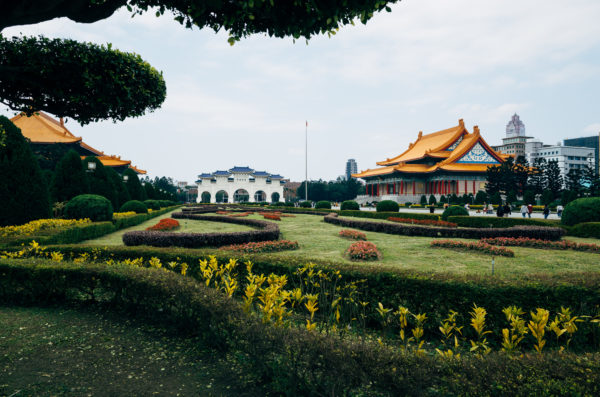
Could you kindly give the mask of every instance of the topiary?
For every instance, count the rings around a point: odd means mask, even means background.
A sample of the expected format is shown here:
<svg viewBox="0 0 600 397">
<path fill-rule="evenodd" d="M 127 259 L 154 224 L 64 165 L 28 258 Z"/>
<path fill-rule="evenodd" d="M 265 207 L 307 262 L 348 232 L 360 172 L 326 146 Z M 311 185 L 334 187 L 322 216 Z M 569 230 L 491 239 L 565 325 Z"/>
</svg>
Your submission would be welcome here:
<svg viewBox="0 0 600 397">
<path fill-rule="evenodd" d="M 116 193 L 117 197 L 117 201 L 118 205 L 113 208 L 120 208 L 120 206 L 130 200 L 131 198 L 127 189 L 123 182 L 122 178 L 113 168 L 109 167 L 105 167 L 108 176 L 112 183 Z"/>
<path fill-rule="evenodd" d="M 343 211 L 344 210 L 358 210 L 360 209 L 359 204 L 355 201 L 352 200 L 348 200 L 343 202 L 342 201 L 340 209 Z"/>
<path fill-rule="evenodd" d="M 33 155 L 29 144 L 20 131 L 8 118 L 0 115 L 0 226 L 19 225 L 37 219 L 50 217 L 51 208 L 47 185 L 37 161 Z"/>
<path fill-rule="evenodd" d="M 376 204 L 376 212 L 399 212 L 399 205 L 395 201 L 389 200 L 384 200 Z"/>
<path fill-rule="evenodd" d="M 160 202 L 157 200 L 145 200 L 144 203 L 148 209 L 157 210 L 159 210 L 161 207 Z"/>
<path fill-rule="evenodd" d="M 143 202 L 136 200 L 130 200 L 123 204 L 119 210 L 119 212 L 130 212 L 132 211 L 140 214 L 149 212 L 146 206 Z"/>
<path fill-rule="evenodd" d="M 312 208 L 312 203 L 309 201 L 302 201 L 304 202 L 300 202 L 299 206 L 302 208 Z"/>
<path fill-rule="evenodd" d="M 315 209 L 331 209 L 331 204 L 329 201 L 323 200 L 322 201 L 318 201 L 315 205 Z"/>
<path fill-rule="evenodd" d="M 124 179 L 126 177 L 125 185 L 127 189 L 132 200 L 142 201 L 147 199 L 146 193 L 144 188 L 141 184 L 138 177 L 136 172 L 129 168 L 128 167 L 123 174 Z"/>
<path fill-rule="evenodd" d="M 442 215 L 442 220 L 447 221 L 449 216 L 469 216 L 468 212 L 464 207 L 460 206 L 448 206 L 444 211 Z"/>
<path fill-rule="evenodd" d="M 420 199 L 420 205 L 425 206 L 428 204 L 427 199 L 428 198 L 424 195 L 422 195 Z"/>
<path fill-rule="evenodd" d="M 85 194 L 74 197 L 66 205 L 64 211 L 64 216 L 68 219 L 81 219 L 88 218 L 94 222 L 107 221 L 112 221 L 113 209 L 111 202 L 106 198 L 102 196 L 89 194 Z"/>
<path fill-rule="evenodd" d="M 79 195 L 85 194 L 89 192 L 89 184 L 87 175 L 83 167 L 80 155 L 74 150 L 69 150 L 61 159 L 56 166 L 50 189 L 52 198 L 56 202 L 60 202 L 67 201 Z"/>
<path fill-rule="evenodd" d="M 437 204 L 437 201 L 434 195 L 432 195 L 434 194 L 430 195 L 429 200 L 429 205 L 433 205 Z"/>
<path fill-rule="evenodd" d="M 600 222 L 600 197 L 590 197 L 588 198 L 580 198 L 571 202 L 565 207 L 561 218 L 561 222 L 566 225 L 572 226 L 584 222 Z"/>
<path fill-rule="evenodd" d="M 88 156 L 82 161 L 83 169 L 88 170 L 87 177 L 89 185 L 89 193 L 102 196 L 110 200 L 114 208 L 118 208 L 119 203 L 116 189 L 103 164 L 96 156 Z M 90 163 L 94 163 L 95 165 L 93 169 L 88 168 Z"/>
</svg>

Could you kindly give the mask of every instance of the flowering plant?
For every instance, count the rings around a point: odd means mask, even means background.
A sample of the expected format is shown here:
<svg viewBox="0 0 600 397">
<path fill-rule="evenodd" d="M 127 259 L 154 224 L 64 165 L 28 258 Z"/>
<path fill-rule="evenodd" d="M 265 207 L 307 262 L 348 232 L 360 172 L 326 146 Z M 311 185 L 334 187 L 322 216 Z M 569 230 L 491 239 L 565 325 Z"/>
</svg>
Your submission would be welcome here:
<svg viewBox="0 0 600 397">
<path fill-rule="evenodd" d="M 282 218 L 278 215 L 266 213 L 263 213 L 264 220 L 265 219 L 280 221 L 281 219 Z"/>
<path fill-rule="evenodd" d="M 435 240 L 431 242 L 431 247 L 452 249 L 460 251 L 477 251 L 486 254 L 496 256 L 514 257 L 514 252 L 508 248 L 502 247 L 496 247 L 487 243 L 482 241 L 474 242 L 466 242 L 451 240 Z"/>
<path fill-rule="evenodd" d="M 346 251 L 346 255 L 352 260 L 376 260 L 381 259 L 382 256 L 374 243 L 363 241 L 352 243 Z"/>
<path fill-rule="evenodd" d="M 565 250 L 571 249 L 569 250 L 600 253 L 600 245 L 585 243 L 579 243 L 565 240 L 559 241 L 554 241 L 521 237 L 522 238 L 511 238 L 503 237 L 501 238 L 487 238 L 480 240 L 486 243 L 499 246 L 515 246 L 533 248 Z"/>
<path fill-rule="evenodd" d="M 234 213 L 227 215 L 230 217 L 246 217 L 252 213 L 250 212 L 242 212 L 240 213 Z"/>
<path fill-rule="evenodd" d="M 113 219 L 119 219 L 137 215 L 137 213 L 133 211 L 130 211 L 126 212 L 119 212 L 113 213 Z"/>
<path fill-rule="evenodd" d="M 299 248 L 298 241 L 280 240 L 275 241 L 251 242 L 244 244 L 237 244 L 225 246 L 219 249 L 248 253 L 276 252 L 286 250 L 294 250 Z"/>
<path fill-rule="evenodd" d="M 160 231 L 164 231 L 173 230 L 179 227 L 180 225 L 178 221 L 174 219 L 170 218 L 163 218 L 157 224 L 146 229 L 147 230 Z"/>
<path fill-rule="evenodd" d="M 75 220 L 67 219 L 43 219 L 35 220 L 19 226 L 12 226 L 0 227 L 0 237 L 26 236 L 30 236 L 41 232 L 81 225 L 90 224 L 91 220 L 86 218 L 86 219 Z"/>
<path fill-rule="evenodd" d="M 457 227 L 456 223 L 449 222 L 441 220 L 424 220 L 404 218 L 393 217 L 389 217 L 387 220 L 400 223 L 416 224 L 423 225 L 428 225 L 444 227 L 450 227 L 454 228 Z"/>
<path fill-rule="evenodd" d="M 344 229 L 340 231 L 338 235 L 341 237 L 346 238 L 357 240 L 361 240 L 366 241 L 367 239 L 365 233 L 360 232 L 355 230 L 348 229 Z"/>
</svg>

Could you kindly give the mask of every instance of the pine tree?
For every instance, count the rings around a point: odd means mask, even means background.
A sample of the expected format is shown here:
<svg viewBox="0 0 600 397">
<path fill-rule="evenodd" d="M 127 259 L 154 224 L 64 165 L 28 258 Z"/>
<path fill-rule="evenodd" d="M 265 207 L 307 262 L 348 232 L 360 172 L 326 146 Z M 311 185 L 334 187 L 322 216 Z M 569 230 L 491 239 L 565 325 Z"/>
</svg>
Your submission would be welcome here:
<svg viewBox="0 0 600 397">
<path fill-rule="evenodd" d="M 142 186 L 137 175 L 133 170 L 128 168 L 123 174 L 124 179 L 126 177 L 125 185 L 129 193 L 131 200 L 135 200 L 142 201 L 146 200 L 147 198 L 145 191 Z"/>
<path fill-rule="evenodd" d="M 2 178 L 0 185 L 0 226 L 19 225 L 37 219 L 50 217 L 51 209 L 48 188 L 36 159 L 33 155 L 29 144 L 23 136 L 20 130 L 6 117 L 0 115 L 0 174 Z"/>
<path fill-rule="evenodd" d="M 548 161 L 545 171 L 545 175 L 547 182 L 547 190 L 551 191 L 554 199 L 559 197 L 560 193 L 563 188 L 563 180 L 557 160 Z"/>
<path fill-rule="evenodd" d="M 569 171 L 566 177 L 565 185 L 567 190 L 575 192 L 579 197 L 584 188 L 583 181 L 584 183 L 584 178 L 583 171 L 580 169 L 573 168 L 569 170 Z"/>
<path fill-rule="evenodd" d="M 84 170 L 80 156 L 75 150 L 69 150 L 61 159 L 56 166 L 51 186 L 51 193 L 52 199 L 56 202 L 62 202 L 67 201 L 76 196 L 89 193 L 89 184 L 87 176 Z"/>
<path fill-rule="evenodd" d="M 117 201 L 118 205 L 113 207 L 118 210 L 124 203 L 131 200 L 129 193 L 124 183 L 120 174 L 113 169 L 109 167 L 104 167 L 116 193 Z"/>
<path fill-rule="evenodd" d="M 596 172 L 595 168 L 588 165 L 584 171 L 583 174 L 584 183 L 586 187 L 587 193 L 591 196 L 600 196 L 600 175 Z"/>
<path fill-rule="evenodd" d="M 118 208 L 118 200 L 114 185 L 109 177 L 105 167 L 97 157 L 89 156 L 82 161 L 83 169 L 87 171 L 89 186 L 89 193 L 102 196 L 108 199 L 114 208 Z M 90 169 L 88 164 L 94 163 L 96 168 Z"/>
<path fill-rule="evenodd" d="M 529 184 L 531 188 L 535 194 L 542 194 L 547 187 L 547 181 L 545 172 L 547 164 L 546 160 L 543 158 L 536 158 L 533 164 L 531 174 L 529 180 Z"/>
</svg>

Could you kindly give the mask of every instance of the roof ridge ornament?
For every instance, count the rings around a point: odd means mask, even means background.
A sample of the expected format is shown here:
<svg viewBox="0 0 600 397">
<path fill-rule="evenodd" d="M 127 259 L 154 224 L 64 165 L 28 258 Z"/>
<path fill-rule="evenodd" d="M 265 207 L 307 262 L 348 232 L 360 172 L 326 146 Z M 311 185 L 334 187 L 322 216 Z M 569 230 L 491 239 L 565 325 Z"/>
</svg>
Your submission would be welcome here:
<svg viewBox="0 0 600 397">
<path fill-rule="evenodd" d="M 459 125 L 460 127 L 464 127 L 464 121 L 461 117 L 459 120 Z"/>
<path fill-rule="evenodd" d="M 423 135 L 423 131 L 419 131 L 419 132 L 418 136 L 417 141 L 421 139 Z"/>
</svg>

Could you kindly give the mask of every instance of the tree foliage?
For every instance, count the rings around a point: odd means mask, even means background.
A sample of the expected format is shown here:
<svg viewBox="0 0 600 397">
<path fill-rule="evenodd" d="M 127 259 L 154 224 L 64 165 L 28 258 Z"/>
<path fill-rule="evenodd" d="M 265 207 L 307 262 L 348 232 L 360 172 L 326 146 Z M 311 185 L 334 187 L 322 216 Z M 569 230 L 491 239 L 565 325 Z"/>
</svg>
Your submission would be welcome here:
<svg viewBox="0 0 600 397">
<path fill-rule="evenodd" d="M 0 37 L 0 101 L 11 108 L 30 115 L 39 110 L 44 110 L 61 117 L 70 117 L 83 124 L 104 119 L 123 120 L 128 117 L 140 116 L 160 107 L 166 96 L 166 86 L 161 73 L 148 64 L 138 55 L 112 49 L 111 45 L 101 46 L 90 43 L 80 43 L 74 40 L 52 39 L 41 37 L 14 37 L 10 40 Z"/>
<path fill-rule="evenodd" d="M 312 201 L 319 201 L 323 200 L 335 202 L 340 202 L 353 199 L 364 191 L 364 187 L 361 183 L 354 179 L 348 180 L 341 180 L 326 182 L 321 180 L 308 182 L 308 199 Z M 297 191 L 297 197 L 304 198 L 305 192 L 305 182 L 302 182 Z"/>
<path fill-rule="evenodd" d="M 127 189 L 129 193 L 131 200 L 143 201 L 147 199 L 146 193 L 135 171 L 128 168 L 123 174 L 124 179 L 126 178 L 125 182 L 124 182 Z"/>
<path fill-rule="evenodd" d="M 50 203 L 47 185 L 37 162 L 31 151 L 30 146 L 17 127 L 4 116 L 0 116 L 0 173 L 2 177 L 0 185 L 0 226 L 19 225 L 37 219 L 50 217 Z"/>
<path fill-rule="evenodd" d="M 88 156 L 82 161 L 83 169 L 87 171 L 89 186 L 89 193 L 107 198 L 111 203 L 113 208 L 118 208 L 119 203 L 115 187 L 106 170 L 106 168 L 98 158 L 93 156 Z M 89 163 L 95 163 L 95 169 L 91 170 L 87 167 Z"/>
<path fill-rule="evenodd" d="M 76 196 L 89 193 L 89 184 L 86 173 L 83 168 L 82 162 L 78 153 L 74 150 L 70 150 L 63 157 L 56 166 L 52 181 L 51 190 L 52 199 L 57 202 L 62 202 L 67 201 Z"/>
</svg>

